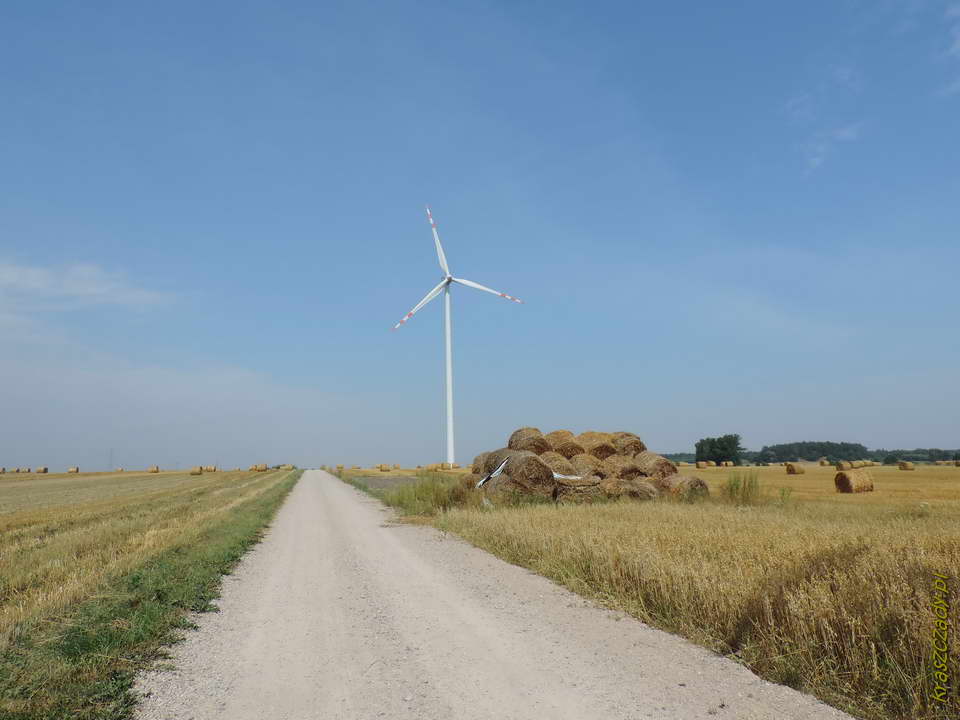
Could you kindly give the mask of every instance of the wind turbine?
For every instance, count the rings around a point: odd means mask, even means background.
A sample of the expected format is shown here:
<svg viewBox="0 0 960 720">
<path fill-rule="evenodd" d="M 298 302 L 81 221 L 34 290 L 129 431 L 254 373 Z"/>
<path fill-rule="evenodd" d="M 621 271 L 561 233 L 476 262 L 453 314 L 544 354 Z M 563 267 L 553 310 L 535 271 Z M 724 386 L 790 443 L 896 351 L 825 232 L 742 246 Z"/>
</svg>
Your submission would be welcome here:
<svg viewBox="0 0 960 720">
<path fill-rule="evenodd" d="M 451 332 L 451 286 L 455 283 L 490 293 L 517 303 L 522 303 L 522 300 L 484 286 L 469 280 L 453 277 L 450 273 L 443 249 L 439 237 L 436 224 L 433 218 L 429 206 L 426 210 L 435 243 L 439 264 L 443 274 L 441 282 L 434 288 L 392 329 L 397 330 L 416 313 L 443 292 L 444 296 L 445 356 L 446 368 L 446 421 L 447 463 L 454 464 L 454 435 Z"/>
</svg>

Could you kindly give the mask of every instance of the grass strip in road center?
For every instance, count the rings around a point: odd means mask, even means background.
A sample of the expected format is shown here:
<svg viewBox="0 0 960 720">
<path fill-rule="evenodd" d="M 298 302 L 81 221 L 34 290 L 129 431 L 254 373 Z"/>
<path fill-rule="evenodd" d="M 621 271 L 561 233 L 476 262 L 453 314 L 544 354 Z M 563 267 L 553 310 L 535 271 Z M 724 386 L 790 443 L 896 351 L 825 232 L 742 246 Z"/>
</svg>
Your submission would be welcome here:
<svg viewBox="0 0 960 720">
<path fill-rule="evenodd" d="M 213 491 L 223 504 L 209 507 L 166 537 L 164 546 L 135 567 L 121 569 L 103 579 L 82 598 L 52 612 L 37 613 L 7 629 L 4 646 L 0 652 L 0 718 L 7 720 L 117 720 L 130 717 L 136 699 L 131 691 L 136 672 L 162 656 L 162 647 L 176 640 L 177 631 L 190 626 L 187 612 L 212 610 L 211 601 L 218 596 L 221 580 L 258 539 L 303 471 L 279 472 L 254 483 L 246 483 L 247 491 L 235 497 L 224 487 Z M 140 510 L 132 499 L 131 513 Z"/>
</svg>

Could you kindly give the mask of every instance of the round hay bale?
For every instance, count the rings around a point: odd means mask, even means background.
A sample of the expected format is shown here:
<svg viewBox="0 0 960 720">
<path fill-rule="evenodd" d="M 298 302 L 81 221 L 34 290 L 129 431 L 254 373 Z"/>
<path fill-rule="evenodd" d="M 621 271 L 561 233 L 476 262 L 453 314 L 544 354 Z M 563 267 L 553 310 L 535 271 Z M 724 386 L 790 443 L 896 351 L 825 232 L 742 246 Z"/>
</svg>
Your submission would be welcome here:
<svg viewBox="0 0 960 720">
<path fill-rule="evenodd" d="M 516 482 L 527 487 L 533 492 L 539 494 L 552 495 L 556 483 L 551 468 L 537 455 L 528 451 L 514 451 L 514 454 L 510 455 L 504 470 Z"/>
<path fill-rule="evenodd" d="M 630 480 L 640 477 L 645 477 L 647 474 L 638 462 L 632 457 L 620 455 L 613 455 L 602 461 L 612 468 L 615 477 L 619 479 Z"/>
<path fill-rule="evenodd" d="M 575 474 L 586 478 L 592 475 L 597 475 L 599 470 L 603 467 L 603 462 L 594 456 L 584 453 L 580 453 L 569 460 L 574 468 Z M 605 473 L 604 478 L 605 476 L 610 473 Z"/>
<path fill-rule="evenodd" d="M 786 465 L 786 474 L 791 475 L 805 474 L 806 471 L 804 465 L 797 463 L 792 463 L 788 462 Z"/>
<path fill-rule="evenodd" d="M 873 479 L 869 471 L 861 469 L 850 469 L 837 472 L 835 476 L 835 485 L 837 492 L 844 493 L 850 493 L 869 492 L 874 490 L 874 486 Z"/>
<path fill-rule="evenodd" d="M 705 469 L 708 467 L 708 463 L 705 461 L 697 461 L 696 464 L 696 468 L 699 469 Z"/>
<path fill-rule="evenodd" d="M 482 472 L 485 475 L 491 473 L 510 455 L 517 452 L 508 448 L 501 448 L 485 454 L 484 462 Z"/>
<path fill-rule="evenodd" d="M 47 474 L 48 470 L 47 466 L 40 466 L 35 469 L 36 474 Z"/>
<path fill-rule="evenodd" d="M 487 452 L 482 452 L 474 458 L 473 462 L 471 466 L 471 473 L 478 474 L 484 474 L 484 466 L 485 460 L 489 453 Z"/>
<path fill-rule="evenodd" d="M 709 495 L 709 487 L 705 481 L 695 476 L 691 476 L 676 474 L 664 479 L 661 483 L 666 486 L 667 490 L 671 495 L 685 499 L 692 499 L 696 497 L 704 497 Z"/>
<path fill-rule="evenodd" d="M 124 468 L 123 467 L 119 467 L 114 471 L 117 472 L 124 472 Z"/>
<path fill-rule="evenodd" d="M 461 465 L 457 463 L 453 463 L 452 465 L 452 469 L 461 469 Z M 395 466 L 399 469 L 399 465 Z"/>
<path fill-rule="evenodd" d="M 639 436 L 628 432 L 615 432 L 611 434 L 611 441 L 615 448 L 617 455 L 629 456 L 633 456 L 647 450 L 647 448 Z"/>
<path fill-rule="evenodd" d="M 732 461 L 723 461 L 722 466 L 725 467 L 732 467 L 736 464 Z"/>
<path fill-rule="evenodd" d="M 79 467 L 75 466 L 68 468 L 67 472 L 73 474 L 79 473 Z"/>
<path fill-rule="evenodd" d="M 552 449 L 550 445 L 541 433 L 539 429 L 531 427 L 523 427 L 513 432 L 508 441 L 507 447 L 514 450 L 529 451 L 539 455 Z"/>
<path fill-rule="evenodd" d="M 586 453 L 603 460 L 612 455 L 616 454 L 617 450 L 613 443 L 612 434 L 593 431 L 588 431 L 578 435 L 577 440 L 584 449 Z"/>
<path fill-rule="evenodd" d="M 583 477 L 577 480 L 558 480 L 552 496 L 556 502 L 566 504 L 577 504 L 588 503 L 604 498 L 604 493 L 601 487 L 602 480 L 598 476 L 592 475 Z"/>
<path fill-rule="evenodd" d="M 653 484 L 639 478 L 632 479 L 614 478 L 608 478 L 600 480 L 600 489 L 608 498 L 629 498 L 637 500 L 650 500 L 659 496 L 659 492 Z"/>
<path fill-rule="evenodd" d="M 960 467 L 960 460 L 957 460 L 953 462 L 955 467 Z"/>
<path fill-rule="evenodd" d="M 649 451 L 645 451 L 635 456 L 635 460 L 642 470 L 644 474 L 652 478 L 662 479 L 678 473 L 676 465 L 664 457 Z"/>
<path fill-rule="evenodd" d="M 575 440 L 575 435 L 570 431 L 561 429 L 553 431 L 544 435 L 544 438 L 553 450 L 557 451 L 557 445 L 563 442 L 571 440 Z"/>
<path fill-rule="evenodd" d="M 160 470 L 158 465 L 153 465 L 148 468 L 148 473 L 159 473 Z"/>
<path fill-rule="evenodd" d="M 200 466 L 196 466 L 192 467 L 189 473 L 191 475 L 201 475 L 203 472 L 203 468 Z"/>
<path fill-rule="evenodd" d="M 717 465 L 718 464 L 714 461 L 710 460 L 711 461 L 707 461 L 707 467 L 716 467 Z"/>
<path fill-rule="evenodd" d="M 853 469 L 859 469 L 864 467 L 865 465 L 863 461 L 861 460 L 854 460 L 856 461 L 851 461 L 852 470 Z"/>
<path fill-rule="evenodd" d="M 586 448 L 575 438 L 570 438 L 558 442 L 552 446 L 553 450 L 559 453 L 568 459 L 572 459 L 575 455 L 587 453 Z"/>
<path fill-rule="evenodd" d="M 836 466 L 837 470 L 844 471 L 853 469 L 852 463 L 849 461 L 837 461 Z"/>
<path fill-rule="evenodd" d="M 819 466 L 824 466 L 822 467 L 830 466 L 830 462 L 828 460 L 824 459 L 820 459 L 818 462 Z"/>
<path fill-rule="evenodd" d="M 564 475 L 577 475 L 576 470 L 572 463 L 560 453 L 550 450 L 540 455 L 541 460 L 554 472 Z"/>
<path fill-rule="evenodd" d="M 399 464 L 394 464 L 393 467 L 393 469 L 401 469 L 401 465 Z M 453 467 L 457 468 L 460 466 L 455 464 Z"/>
<path fill-rule="evenodd" d="M 903 461 L 898 463 L 899 470 L 904 471 L 914 471 L 915 467 L 913 462 Z"/>
<path fill-rule="evenodd" d="M 451 463 L 446 462 L 442 462 L 440 468 L 442 470 L 450 470 L 451 468 Z"/>
<path fill-rule="evenodd" d="M 267 464 L 263 463 L 262 463 L 258 465 L 258 471 L 264 472 L 268 470 L 268 468 Z M 343 465 L 338 465 L 337 468 L 338 471 L 342 471 L 344 467 Z"/>
</svg>

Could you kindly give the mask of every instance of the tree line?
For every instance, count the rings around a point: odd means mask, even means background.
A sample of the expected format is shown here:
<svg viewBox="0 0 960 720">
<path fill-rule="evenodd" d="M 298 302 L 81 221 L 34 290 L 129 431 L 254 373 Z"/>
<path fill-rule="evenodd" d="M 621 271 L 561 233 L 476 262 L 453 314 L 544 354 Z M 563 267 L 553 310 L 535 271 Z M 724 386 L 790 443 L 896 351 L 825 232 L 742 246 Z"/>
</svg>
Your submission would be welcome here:
<svg viewBox="0 0 960 720">
<path fill-rule="evenodd" d="M 742 447 L 740 434 L 728 434 L 723 436 L 702 438 L 696 444 L 694 453 L 674 453 L 666 456 L 675 461 L 713 461 L 718 463 L 730 461 L 737 465 L 759 463 L 784 462 L 801 460 L 814 461 L 824 458 L 833 463 L 843 460 L 872 460 L 886 464 L 893 464 L 899 461 L 932 462 L 939 460 L 960 460 L 960 449 L 925 448 L 888 450 L 883 448 L 871 450 L 859 443 L 824 441 L 806 441 L 762 446 L 760 451 L 750 451 Z"/>
</svg>

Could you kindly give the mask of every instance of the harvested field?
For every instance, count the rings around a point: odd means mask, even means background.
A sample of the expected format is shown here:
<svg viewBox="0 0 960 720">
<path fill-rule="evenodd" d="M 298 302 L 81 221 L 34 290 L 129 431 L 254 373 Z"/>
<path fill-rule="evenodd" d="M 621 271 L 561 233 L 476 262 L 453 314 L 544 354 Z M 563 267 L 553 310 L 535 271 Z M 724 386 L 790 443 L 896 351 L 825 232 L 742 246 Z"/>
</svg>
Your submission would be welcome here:
<svg viewBox="0 0 960 720">
<path fill-rule="evenodd" d="M 0 564 L 3 568 L 0 604 L 0 718 L 81 717 L 99 702 L 121 702 L 125 689 L 124 673 L 162 643 L 187 606 L 173 607 L 174 598 L 188 598 L 199 609 L 208 603 L 196 594 L 214 595 L 223 561 L 202 555 L 222 547 L 248 545 L 299 474 L 295 472 L 246 473 L 230 472 L 193 476 L 186 472 L 66 474 L 0 478 Z M 121 600 L 138 588 L 129 578 L 138 571 L 155 586 L 156 596 L 147 603 Z M 181 587 L 201 565 L 208 579 L 187 591 Z M 167 562 L 180 568 L 168 577 L 162 570 Z M 175 547 L 179 553 L 157 565 Z"/>
<path fill-rule="evenodd" d="M 690 504 L 662 499 L 644 503 L 534 505 L 493 510 L 455 509 L 437 518 L 438 525 L 503 558 L 727 655 L 733 653 L 762 677 L 809 691 L 831 703 L 869 720 L 936 718 L 927 678 L 929 673 L 930 586 L 936 572 L 951 575 L 960 565 L 960 474 L 955 467 L 922 466 L 907 475 L 894 466 L 850 471 L 874 476 L 874 492 L 838 493 L 833 482 L 836 469 L 812 464 L 804 475 L 787 475 L 780 465 L 746 470 L 757 475 L 763 492 L 755 505 L 739 506 L 726 503 L 721 494 Z M 722 485 L 732 472 L 721 467 L 698 470 L 712 486 Z M 960 603 L 951 604 L 951 626 L 960 626 Z M 897 642 L 890 641 L 890 627 L 897 627 Z M 873 672 L 878 665 L 889 672 Z"/>
</svg>

